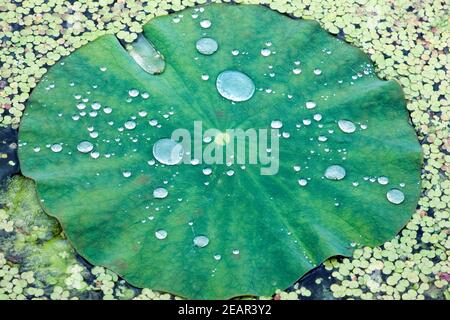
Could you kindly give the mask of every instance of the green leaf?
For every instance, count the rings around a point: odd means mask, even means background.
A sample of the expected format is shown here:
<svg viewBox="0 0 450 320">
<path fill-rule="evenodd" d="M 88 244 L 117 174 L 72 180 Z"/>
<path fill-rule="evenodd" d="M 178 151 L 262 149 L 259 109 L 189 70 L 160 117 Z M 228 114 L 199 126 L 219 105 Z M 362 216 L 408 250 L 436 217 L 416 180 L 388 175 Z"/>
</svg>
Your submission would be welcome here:
<svg viewBox="0 0 450 320">
<path fill-rule="evenodd" d="M 396 82 L 378 80 L 368 57 L 359 50 L 328 34 L 315 21 L 295 20 L 260 6 L 218 4 L 157 18 L 144 26 L 144 35 L 165 58 L 164 73 L 152 75 L 141 68 L 113 36 L 104 36 L 81 48 L 53 67 L 33 92 L 21 124 L 19 155 L 23 174 L 34 179 L 45 211 L 59 220 L 68 238 L 79 253 L 93 264 L 106 266 L 136 286 L 144 286 L 190 298 L 228 298 L 244 295 L 270 295 L 278 288 L 285 288 L 330 256 L 351 254 L 355 247 L 363 245 L 376 246 L 393 237 L 406 223 L 416 207 L 420 188 L 421 151 L 413 129 L 409 124 L 402 91 Z M 262 164 L 230 165 L 152 164 L 154 143 L 170 136 L 175 129 L 186 127 L 192 134 L 194 121 L 202 121 L 204 129 L 270 129 L 272 121 L 278 128 L 282 121 L 278 174 L 261 176 Z M 227 70 L 236 70 L 249 76 L 257 89 L 247 101 L 231 102 L 218 93 L 215 83 L 218 75 Z M 209 55 L 200 54 L 196 48 L 197 41 L 205 36 L 217 41 L 219 50 Z M 391 188 L 400 190 L 405 199 L 399 205 L 389 202 L 386 195 Z M 80 153 L 76 147 L 83 141 L 91 142 L 92 153 Z M 153 192 L 158 189 L 169 193 L 165 198 L 155 198 Z M 342 170 L 326 170 L 335 164 L 345 169 L 345 177 L 339 176 Z M 200 27 L 203 19 L 212 22 L 209 28 Z M 339 126 L 340 119 L 341 127 L 354 129 L 354 133 L 344 133 Z M 85 143 L 80 150 L 89 152 L 91 144 Z M 213 169 L 209 176 L 202 173 L 205 168 Z M 76 107 L 81 103 L 87 106 L 82 111 Z"/>
</svg>

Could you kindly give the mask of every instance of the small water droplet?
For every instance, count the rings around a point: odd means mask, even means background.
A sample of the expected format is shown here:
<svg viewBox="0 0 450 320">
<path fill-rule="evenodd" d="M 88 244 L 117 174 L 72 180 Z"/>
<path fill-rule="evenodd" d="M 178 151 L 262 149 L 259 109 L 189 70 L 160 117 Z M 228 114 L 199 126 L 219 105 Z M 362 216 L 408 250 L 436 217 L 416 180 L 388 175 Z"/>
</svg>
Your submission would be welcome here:
<svg viewBox="0 0 450 320">
<path fill-rule="evenodd" d="M 217 254 L 215 256 L 214 254 L 214 259 L 217 261 L 221 260 L 221 255 Z"/>
<path fill-rule="evenodd" d="M 217 41 L 211 38 L 205 37 L 206 38 L 202 38 L 197 41 L 196 46 L 197 50 L 202 54 L 207 55 L 211 55 L 217 51 L 218 49 L 218 45 Z"/>
<path fill-rule="evenodd" d="M 239 50 L 235 49 L 231 51 L 231 52 L 233 56 L 237 56 L 239 54 Z"/>
<path fill-rule="evenodd" d="M 327 168 L 324 174 L 324 175 L 327 179 L 334 180 L 341 180 L 345 177 L 346 173 L 345 169 L 342 167 L 338 165 L 332 165 Z"/>
<path fill-rule="evenodd" d="M 237 249 L 235 249 L 232 251 L 233 255 L 239 255 L 240 253 L 241 252 Z"/>
<path fill-rule="evenodd" d="M 308 182 L 307 181 L 306 179 L 299 179 L 298 182 L 300 186 L 306 186 Z"/>
<path fill-rule="evenodd" d="M 182 145 L 173 140 L 166 138 L 164 138 L 157 141 L 153 146 L 153 154 L 156 160 L 163 164 L 170 165 L 175 165 L 181 162 L 184 152 Z"/>
<path fill-rule="evenodd" d="M 77 146 L 77 150 L 82 153 L 88 153 L 92 151 L 93 149 L 93 144 L 91 142 L 87 141 L 81 141 Z"/>
<path fill-rule="evenodd" d="M 211 27 L 211 21 L 209 20 L 202 20 L 201 22 L 200 20 L 200 25 L 201 27 L 206 29 Z"/>
<path fill-rule="evenodd" d="M 225 173 L 229 176 L 233 176 L 234 174 L 234 170 L 229 170 Z"/>
<path fill-rule="evenodd" d="M 295 74 L 297 74 L 295 75 L 301 74 L 302 70 L 299 68 L 295 68 L 291 71 Z"/>
<path fill-rule="evenodd" d="M 136 126 L 136 122 L 131 120 L 127 121 L 126 121 L 124 125 L 125 128 L 129 130 L 131 130 L 135 128 Z"/>
<path fill-rule="evenodd" d="M 160 229 L 155 232 L 155 237 L 160 240 L 165 240 L 163 239 L 167 238 L 167 236 L 168 234 L 166 230 Z"/>
<path fill-rule="evenodd" d="M 322 71 L 319 69 L 315 69 L 314 72 L 315 75 L 321 75 Z"/>
<path fill-rule="evenodd" d="M 269 56 L 270 54 L 271 56 L 271 50 L 267 48 L 263 48 L 261 51 L 261 55 L 265 57 Z"/>
<path fill-rule="evenodd" d="M 316 103 L 312 101 L 308 101 L 307 103 L 306 101 L 306 105 L 305 103 L 307 109 L 312 109 L 316 107 Z"/>
<path fill-rule="evenodd" d="M 255 86 L 252 80 L 245 74 L 241 72 L 232 70 L 227 70 L 219 74 L 216 81 L 216 87 L 220 95 L 229 100 L 237 102 L 247 101 L 252 97 L 255 91 Z"/>
<path fill-rule="evenodd" d="M 196 236 L 193 240 L 194 246 L 201 248 L 202 248 L 208 245 L 209 241 L 209 238 L 205 236 L 201 235 L 200 236 Z"/>
<path fill-rule="evenodd" d="M 128 91 L 129 96 L 132 97 L 137 97 L 139 95 L 139 91 L 136 89 L 132 89 Z"/>
<path fill-rule="evenodd" d="M 383 185 L 387 185 L 389 183 L 389 179 L 387 177 L 383 176 L 380 177 L 379 176 L 377 180 L 379 184 Z"/>
<path fill-rule="evenodd" d="M 356 128 L 355 124 L 351 121 L 347 120 L 339 120 L 338 123 L 339 128 L 345 133 L 351 133 L 355 132 Z"/>
<path fill-rule="evenodd" d="M 54 144 L 50 146 L 51 151 L 52 151 L 56 153 L 61 152 L 63 148 L 61 144 Z"/>
<path fill-rule="evenodd" d="M 110 107 L 105 107 L 104 106 L 103 111 L 105 114 L 110 114 L 112 112 L 112 108 Z"/>
<path fill-rule="evenodd" d="M 130 171 L 123 171 L 122 174 L 125 178 L 127 178 L 131 176 L 132 175 Z"/>
<path fill-rule="evenodd" d="M 204 175 L 210 175 L 212 173 L 212 169 L 210 168 L 204 168 L 202 171 Z"/>
<path fill-rule="evenodd" d="M 276 129 L 280 129 L 283 125 L 282 121 L 278 120 L 273 120 L 271 123 L 271 128 Z"/>
<path fill-rule="evenodd" d="M 35 152 L 39 152 L 40 151 L 40 147 L 38 146 L 37 146 L 33 148 L 34 153 Z"/>
<path fill-rule="evenodd" d="M 205 74 L 204 73 L 201 77 L 201 79 L 205 81 L 208 80 L 209 80 L 209 75 Z"/>
<path fill-rule="evenodd" d="M 389 190 L 386 195 L 389 202 L 393 203 L 394 204 L 400 204 L 404 201 L 405 197 L 402 191 L 394 188 L 390 190 Z"/>
<path fill-rule="evenodd" d="M 95 159 L 99 158 L 100 154 L 99 152 L 95 151 L 94 151 L 90 153 L 90 156 L 94 159 Z"/>
<path fill-rule="evenodd" d="M 167 189 L 161 187 L 154 189 L 153 194 L 154 198 L 161 199 L 166 198 L 168 196 L 168 192 Z"/>
<path fill-rule="evenodd" d="M 294 165 L 293 167 L 294 171 L 299 172 L 301 170 L 301 166 L 297 165 Z"/>
</svg>

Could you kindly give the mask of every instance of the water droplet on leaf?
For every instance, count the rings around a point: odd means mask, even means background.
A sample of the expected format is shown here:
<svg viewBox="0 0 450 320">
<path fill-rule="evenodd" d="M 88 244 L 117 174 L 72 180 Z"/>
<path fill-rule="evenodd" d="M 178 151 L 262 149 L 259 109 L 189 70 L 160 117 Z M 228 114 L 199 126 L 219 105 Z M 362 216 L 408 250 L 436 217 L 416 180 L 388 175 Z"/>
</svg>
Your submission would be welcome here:
<svg viewBox="0 0 450 320">
<path fill-rule="evenodd" d="M 342 167 L 338 165 L 332 165 L 327 168 L 324 175 L 327 179 L 334 180 L 341 180 L 345 177 L 346 173 L 345 169 Z"/>
<path fill-rule="evenodd" d="M 217 41 L 211 38 L 205 37 L 206 38 L 202 38 L 197 41 L 196 46 L 197 50 L 202 54 L 207 55 L 211 55 L 217 51 L 218 49 L 218 45 Z"/>
<path fill-rule="evenodd" d="M 88 153 L 92 151 L 93 149 L 93 144 L 91 142 L 87 141 L 81 141 L 77 146 L 77 150 L 82 153 Z"/>
<path fill-rule="evenodd" d="M 183 148 L 181 144 L 173 140 L 166 138 L 164 138 L 157 141 L 153 146 L 153 154 L 156 160 L 163 164 L 170 165 L 175 165 L 181 162 L 184 152 Z"/>
<path fill-rule="evenodd" d="M 219 74 L 216 81 L 216 87 L 221 96 L 231 101 L 240 102 L 249 100 L 253 95 L 255 91 L 255 86 L 252 80 L 245 74 L 241 72 L 232 70 L 228 70 Z"/>
</svg>

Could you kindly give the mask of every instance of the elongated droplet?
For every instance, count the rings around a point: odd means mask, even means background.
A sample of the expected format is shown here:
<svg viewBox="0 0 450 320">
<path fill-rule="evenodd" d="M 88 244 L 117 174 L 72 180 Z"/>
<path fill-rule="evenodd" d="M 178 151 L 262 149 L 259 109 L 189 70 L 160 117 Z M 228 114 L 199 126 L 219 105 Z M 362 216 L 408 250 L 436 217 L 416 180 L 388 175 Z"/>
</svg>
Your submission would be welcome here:
<svg viewBox="0 0 450 320">
<path fill-rule="evenodd" d="M 338 123 L 339 128 L 345 133 L 351 133 L 355 132 L 356 128 L 355 124 L 351 121 L 347 120 L 339 120 Z"/>
<path fill-rule="evenodd" d="M 200 236 L 196 236 L 193 240 L 194 245 L 197 247 L 201 248 L 207 246 L 209 242 L 209 238 L 205 236 L 201 235 Z"/>
<path fill-rule="evenodd" d="M 345 177 L 346 173 L 345 169 L 342 167 L 338 165 L 332 165 L 326 169 L 325 174 L 324 174 L 327 179 L 334 180 L 341 180 Z"/>
<path fill-rule="evenodd" d="M 181 162 L 184 152 L 183 148 L 181 144 L 168 138 L 164 138 L 159 140 L 154 144 L 153 149 L 153 154 L 156 160 L 163 164 L 170 165 L 175 165 Z"/>
<path fill-rule="evenodd" d="M 160 229 L 155 232 L 155 237 L 160 240 L 165 240 L 163 239 L 167 238 L 167 236 L 168 234 L 166 230 Z"/>
<path fill-rule="evenodd" d="M 402 191 L 399 190 L 394 188 L 394 189 L 389 190 L 386 195 L 389 202 L 393 203 L 394 204 L 400 204 L 404 201 L 405 197 Z"/>
<path fill-rule="evenodd" d="M 219 74 L 216 81 L 216 87 L 219 93 L 225 98 L 232 101 L 239 102 L 246 101 L 250 99 L 253 95 L 255 91 L 255 86 L 252 80 L 245 74 L 241 72 L 232 70 L 228 70 Z"/>
<path fill-rule="evenodd" d="M 218 49 L 218 45 L 217 41 L 211 38 L 205 37 L 206 38 L 202 38 L 197 41 L 196 46 L 197 50 L 202 54 L 207 55 L 211 55 L 217 51 Z"/>
<path fill-rule="evenodd" d="M 92 151 L 93 149 L 93 144 L 91 142 L 87 141 L 81 141 L 77 146 L 77 150 L 82 153 L 88 153 Z"/>
<path fill-rule="evenodd" d="M 147 40 L 143 35 L 139 35 L 134 42 L 127 46 L 128 53 L 141 68 L 148 73 L 153 74 L 159 74 L 163 72 L 165 67 L 165 63 L 164 58 L 155 48 L 152 43 Z"/>
<path fill-rule="evenodd" d="M 161 187 L 154 189 L 153 194 L 154 198 L 161 199 L 166 198 L 168 196 L 168 192 L 167 189 Z"/>
</svg>

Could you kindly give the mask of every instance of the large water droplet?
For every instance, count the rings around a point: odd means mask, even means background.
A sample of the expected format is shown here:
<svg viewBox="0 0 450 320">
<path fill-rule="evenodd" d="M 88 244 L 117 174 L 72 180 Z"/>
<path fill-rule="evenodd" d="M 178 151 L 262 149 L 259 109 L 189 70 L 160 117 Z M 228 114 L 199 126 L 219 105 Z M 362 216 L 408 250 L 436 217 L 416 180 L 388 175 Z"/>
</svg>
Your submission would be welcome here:
<svg viewBox="0 0 450 320">
<path fill-rule="evenodd" d="M 400 204 L 404 201 L 405 197 L 402 191 L 399 190 L 394 188 L 394 189 L 389 190 L 386 195 L 389 202 L 396 204 Z"/>
<path fill-rule="evenodd" d="M 225 98 L 229 100 L 237 102 L 246 101 L 250 99 L 253 95 L 255 91 L 255 86 L 252 80 L 245 74 L 241 72 L 232 70 L 228 70 L 219 74 L 216 81 L 216 87 L 219 93 Z"/>
<path fill-rule="evenodd" d="M 164 240 L 167 236 L 168 234 L 166 230 L 160 229 L 155 232 L 155 237 L 160 240 Z"/>
<path fill-rule="evenodd" d="M 181 162 L 184 152 L 182 145 L 173 140 L 166 138 L 164 138 L 159 140 L 154 144 L 153 149 L 153 154 L 156 160 L 163 164 L 170 165 L 175 165 Z"/>
<path fill-rule="evenodd" d="M 77 150 L 82 153 L 88 153 L 92 151 L 93 149 L 93 144 L 91 142 L 87 141 L 81 141 L 77 146 Z"/>
<path fill-rule="evenodd" d="M 351 133 L 355 132 L 356 128 L 355 124 L 351 121 L 347 120 L 339 120 L 338 123 L 339 128 L 345 133 Z"/>
<path fill-rule="evenodd" d="M 205 37 L 206 38 L 202 38 L 197 41 L 196 46 L 197 50 L 202 54 L 206 55 L 210 55 L 216 52 L 218 48 L 218 44 L 217 41 L 211 38 Z"/>
<path fill-rule="evenodd" d="M 209 242 L 209 238 L 205 236 L 201 235 L 200 236 L 196 236 L 193 240 L 194 245 L 197 247 L 201 248 L 207 246 Z"/>
<path fill-rule="evenodd" d="M 154 198 L 161 199 L 166 198 L 168 196 L 168 192 L 167 189 L 161 187 L 154 189 L 153 194 Z"/>
<path fill-rule="evenodd" d="M 346 173 L 345 169 L 342 167 L 338 165 L 332 165 L 327 168 L 324 175 L 325 175 L 326 178 L 332 180 L 341 180 L 345 177 Z"/>
</svg>

